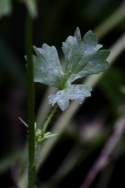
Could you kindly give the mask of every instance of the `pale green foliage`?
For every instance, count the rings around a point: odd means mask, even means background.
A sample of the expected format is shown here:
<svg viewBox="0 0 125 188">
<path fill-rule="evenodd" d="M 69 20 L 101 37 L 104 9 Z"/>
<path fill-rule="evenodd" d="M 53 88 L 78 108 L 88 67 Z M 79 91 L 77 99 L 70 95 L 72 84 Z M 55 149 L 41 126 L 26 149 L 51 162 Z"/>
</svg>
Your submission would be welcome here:
<svg viewBox="0 0 125 188">
<path fill-rule="evenodd" d="M 5 16 L 11 13 L 12 7 L 12 0 L 0 0 L 0 17 Z M 36 0 L 18 0 L 18 2 L 24 2 L 27 7 L 28 10 L 31 16 L 34 17 L 37 15 L 36 2 Z"/>
<path fill-rule="evenodd" d="M 64 59 L 63 64 L 61 64 L 58 55 L 56 48 L 53 46 L 49 46 L 43 43 L 42 48 L 38 48 L 34 47 L 36 55 L 33 56 L 34 68 L 34 81 L 48 85 L 53 86 L 58 89 L 57 93 L 53 95 L 49 96 L 49 103 L 53 105 L 57 103 L 63 111 L 67 109 L 69 105 L 70 101 L 74 100 L 80 103 L 82 103 L 85 98 L 90 96 L 91 88 L 83 84 L 82 85 L 74 84 L 72 83 L 78 79 L 83 78 L 89 75 L 98 73 L 107 70 L 108 64 L 106 60 L 109 54 L 109 50 L 101 50 L 102 45 L 98 43 L 96 36 L 92 31 L 86 33 L 82 39 L 81 34 L 78 27 L 75 32 L 74 36 L 69 36 L 63 44 L 62 49 L 64 55 Z"/>
<path fill-rule="evenodd" d="M 36 53 L 37 56 L 33 56 L 34 68 L 34 80 L 35 82 L 39 82 L 47 85 L 56 87 L 58 86 L 60 82 L 60 78 L 63 74 L 62 68 L 60 63 L 57 51 L 55 47 L 53 46 L 51 47 L 46 44 L 44 44 L 43 43 L 42 48 L 38 48 L 34 47 L 34 49 Z"/>
<path fill-rule="evenodd" d="M 10 14 L 11 10 L 12 6 L 11 8 L 11 0 L 0 0 L 0 17 Z"/>
<path fill-rule="evenodd" d="M 62 47 L 65 59 L 64 67 L 65 71 L 68 76 L 68 79 L 72 82 L 79 78 L 80 78 L 103 71 L 107 68 L 107 66 L 106 59 L 109 53 L 109 51 L 105 50 L 98 50 L 103 46 L 97 43 L 96 35 L 91 31 L 87 32 L 81 40 L 81 37 L 80 30 L 77 28 L 74 36 L 69 36 L 63 44 L 63 47 Z"/>
</svg>

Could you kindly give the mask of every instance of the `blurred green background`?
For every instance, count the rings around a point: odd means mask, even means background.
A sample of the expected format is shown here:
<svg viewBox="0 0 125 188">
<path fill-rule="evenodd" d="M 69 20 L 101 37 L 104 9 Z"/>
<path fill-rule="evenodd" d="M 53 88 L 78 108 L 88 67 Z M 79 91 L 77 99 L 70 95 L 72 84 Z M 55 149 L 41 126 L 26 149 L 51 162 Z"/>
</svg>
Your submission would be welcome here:
<svg viewBox="0 0 125 188">
<path fill-rule="evenodd" d="M 49 188 L 79 188 L 88 173 L 98 157 L 105 144 L 112 134 L 114 125 L 117 119 L 125 114 L 125 52 L 124 50 L 110 68 L 99 81 L 92 93 L 92 97 L 86 100 L 84 104 L 76 111 L 74 116 L 70 118 L 70 123 L 64 128 L 59 137 L 53 145 L 49 144 L 44 146 L 43 151 L 43 160 L 41 155 L 39 168 L 36 180 L 38 187 Z M 17 178 L 20 167 L 21 161 L 18 156 L 24 150 L 26 143 L 26 129 L 19 120 L 19 116 L 26 120 L 26 98 L 27 94 L 26 83 L 25 48 L 25 26 L 26 8 L 23 2 L 15 1 L 10 2 L 12 3 L 12 11 L 7 15 L 0 17 L 0 167 L 0 187 L 8 188 L 12 188 L 18 187 Z M 118 18 L 120 13 L 115 17 L 115 13 L 123 5 L 123 1 L 111 0 L 79 0 L 75 1 L 67 0 L 41 0 L 37 1 L 38 15 L 33 21 L 33 45 L 40 46 L 44 43 L 57 46 L 61 57 L 61 43 L 65 40 L 67 36 L 72 35 L 76 27 L 79 25 L 82 35 L 89 30 L 96 31 L 99 26 L 113 14 L 112 22 Z M 124 175 L 125 161 L 125 153 L 124 132 L 121 139 L 113 152 L 109 163 L 97 176 L 90 187 L 94 188 L 125 187 Z M 119 38 L 125 31 L 125 19 L 120 17 L 120 20 L 102 37 L 97 34 L 100 38 L 100 42 L 104 45 L 105 48 L 110 48 Z M 36 117 L 42 105 L 44 109 L 42 110 L 43 114 L 49 107 L 45 104 L 47 88 L 39 84 L 35 84 L 36 104 Z M 54 123 L 57 121 L 61 114 L 60 110 L 49 129 L 54 128 Z M 40 114 L 41 121 L 45 118 Z M 0 11 L 2 11 L 2 5 L 0 2 Z"/>
</svg>

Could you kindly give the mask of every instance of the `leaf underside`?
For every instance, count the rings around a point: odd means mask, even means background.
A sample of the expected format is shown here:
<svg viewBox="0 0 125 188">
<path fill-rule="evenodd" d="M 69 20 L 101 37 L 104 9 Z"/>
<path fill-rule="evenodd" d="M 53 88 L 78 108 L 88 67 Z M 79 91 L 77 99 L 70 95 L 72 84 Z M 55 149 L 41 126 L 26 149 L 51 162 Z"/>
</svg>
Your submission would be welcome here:
<svg viewBox="0 0 125 188">
<path fill-rule="evenodd" d="M 81 104 L 84 100 L 85 98 L 90 96 L 91 88 L 87 87 L 89 86 L 84 85 L 80 84 L 82 85 L 69 85 L 69 87 L 68 87 L 63 90 L 58 90 L 56 94 L 52 95 L 49 96 L 49 103 L 53 105 L 52 106 L 56 104 L 56 102 L 62 111 L 63 111 L 67 109 L 70 103 L 70 101 L 73 101 L 74 100 L 80 103 Z"/>
</svg>

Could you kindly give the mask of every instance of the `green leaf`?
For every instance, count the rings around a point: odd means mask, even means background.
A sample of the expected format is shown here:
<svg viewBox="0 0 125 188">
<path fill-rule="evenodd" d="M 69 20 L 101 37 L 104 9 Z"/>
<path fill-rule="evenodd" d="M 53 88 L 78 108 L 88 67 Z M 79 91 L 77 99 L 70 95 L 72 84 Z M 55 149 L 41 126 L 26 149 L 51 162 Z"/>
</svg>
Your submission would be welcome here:
<svg viewBox="0 0 125 188">
<path fill-rule="evenodd" d="M 42 48 L 38 48 L 34 47 L 34 51 L 35 51 L 37 56 L 33 56 L 34 68 L 34 81 L 37 82 L 45 84 L 51 86 L 58 87 L 58 86 L 60 83 L 61 78 L 63 75 L 62 67 L 61 66 L 58 55 L 56 48 L 53 46 L 50 47 L 49 45 L 43 43 Z"/>
<path fill-rule="evenodd" d="M 0 17 L 5 16 L 11 13 L 12 6 L 11 5 L 11 0 L 0 0 Z"/>
<path fill-rule="evenodd" d="M 83 38 L 82 40 L 79 28 L 77 28 L 74 36 L 69 36 L 63 44 L 63 45 L 62 49 L 64 54 L 65 59 L 64 64 L 64 71 L 70 82 L 70 83 L 80 78 L 87 76 L 91 74 L 95 74 L 106 70 L 108 66 L 106 59 L 108 57 L 109 53 L 109 51 L 107 50 L 100 50 L 101 47 L 102 49 L 102 45 L 98 43 L 96 36 L 92 31 L 88 31 Z"/>
<path fill-rule="evenodd" d="M 80 78 L 86 77 L 86 76 L 99 73 L 105 71 L 108 67 L 108 63 L 106 62 L 106 58 L 107 58 L 109 54 L 109 50 L 99 50 L 101 51 L 97 51 L 99 52 L 94 54 L 93 55 L 88 57 L 87 59 L 87 63 L 85 64 L 83 69 L 81 68 L 82 69 L 78 72 L 70 75 L 69 80 L 71 82 L 72 82 Z"/>
<path fill-rule="evenodd" d="M 108 67 L 108 63 L 106 60 L 109 54 L 109 50 L 105 50 L 101 49 L 102 45 L 98 43 L 96 36 L 92 31 L 88 31 L 81 39 L 81 33 L 78 27 L 75 32 L 74 36 L 69 36 L 63 44 L 62 49 L 64 56 L 64 60 L 62 64 L 60 63 L 57 51 L 54 46 L 48 46 L 47 44 L 43 44 L 42 48 L 34 48 L 36 55 L 33 56 L 34 68 L 34 81 L 42 83 L 47 85 L 56 87 L 58 90 L 56 94 L 49 96 L 49 104 L 54 105 L 57 103 L 58 105 L 63 111 L 67 109 L 70 103 L 73 100 L 80 102 L 81 104 L 86 97 L 90 96 L 91 88 L 85 85 L 76 85 L 72 83 L 79 78 L 83 78 L 87 76 L 92 74 L 96 74 L 106 70 Z"/>
<path fill-rule="evenodd" d="M 80 103 L 82 103 L 83 102 L 85 98 L 90 96 L 91 88 L 85 85 L 70 85 L 63 90 L 59 90 L 56 94 L 52 95 L 49 96 L 49 103 L 53 105 L 52 106 L 56 104 L 56 102 L 62 111 L 63 111 L 67 109 L 70 103 L 70 101 L 73 101 L 74 100 Z"/>
</svg>

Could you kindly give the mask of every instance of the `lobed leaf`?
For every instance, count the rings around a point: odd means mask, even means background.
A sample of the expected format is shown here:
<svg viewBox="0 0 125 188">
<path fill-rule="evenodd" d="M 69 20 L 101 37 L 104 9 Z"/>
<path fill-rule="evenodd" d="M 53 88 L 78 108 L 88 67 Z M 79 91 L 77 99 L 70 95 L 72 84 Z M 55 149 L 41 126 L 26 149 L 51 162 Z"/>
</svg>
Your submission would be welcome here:
<svg viewBox="0 0 125 188">
<path fill-rule="evenodd" d="M 45 84 L 51 86 L 58 87 L 60 80 L 63 75 L 62 67 L 61 66 L 58 55 L 56 48 L 53 46 L 50 47 L 49 45 L 43 43 L 42 48 L 38 48 L 34 47 L 34 51 L 36 52 L 36 56 L 33 56 L 34 68 L 34 81 L 37 82 Z"/>
<path fill-rule="evenodd" d="M 80 78 L 87 76 L 91 74 L 95 74 L 104 71 L 108 66 L 108 64 L 106 60 L 109 54 L 109 52 L 108 50 L 102 51 L 99 49 L 102 48 L 102 45 L 98 43 L 96 36 L 92 31 L 88 31 L 83 38 L 82 40 L 81 38 L 81 34 L 79 28 L 77 28 L 74 36 L 69 36 L 63 44 L 62 51 L 63 49 L 64 57 L 65 57 L 64 66 L 65 73 L 67 76 L 69 80 L 69 82 L 72 82 Z"/>
<path fill-rule="evenodd" d="M 80 103 L 82 103 L 83 102 L 85 98 L 90 96 L 91 88 L 85 85 L 70 85 L 63 90 L 58 90 L 56 94 L 52 95 L 49 96 L 49 104 L 51 104 L 53 106 L 57 103 L 61 110 L 63 111 L 67 109 L 70 103 L 70 101 L 73 101 L 74 100 Z"/>
<path fill-rule="evenodd" d="M 62 65 L 60 62 L 56 48 L 53 46 L 48 46 L 47 44 L 43 44 L 42 48 L 38 48 L 34 47 L 36 55 L 33 56 L 34 68 L 34 81 L 42 83 L 47 85 L 56 87 L 58 90 L 56 94 L 49 96 L 49 104 L 54 105 L 57 103 L 58 105 L 63 111 L 67 109 L 69 105 L 72 100 L 78 101 L 80 104 L 86 97 L 90 96 L 91 88 L 85 85 L 76 85 L 72 83 L 79 78 L 83 78 L 87 76 L 92 74 L 96 74 L 106 70 L 108 66 L 107 58 L 110 51 L 101 49 L 102 45 L 98 43 L 96 36 L 92 31 L 88 31 L 81 39 L 81 33 L 78 27 L 75 32 L 74 36 L 69 36 L 66 40 L 62 45 L 62 49 L 64 56 L 64 62 Z"/>
</svg>

